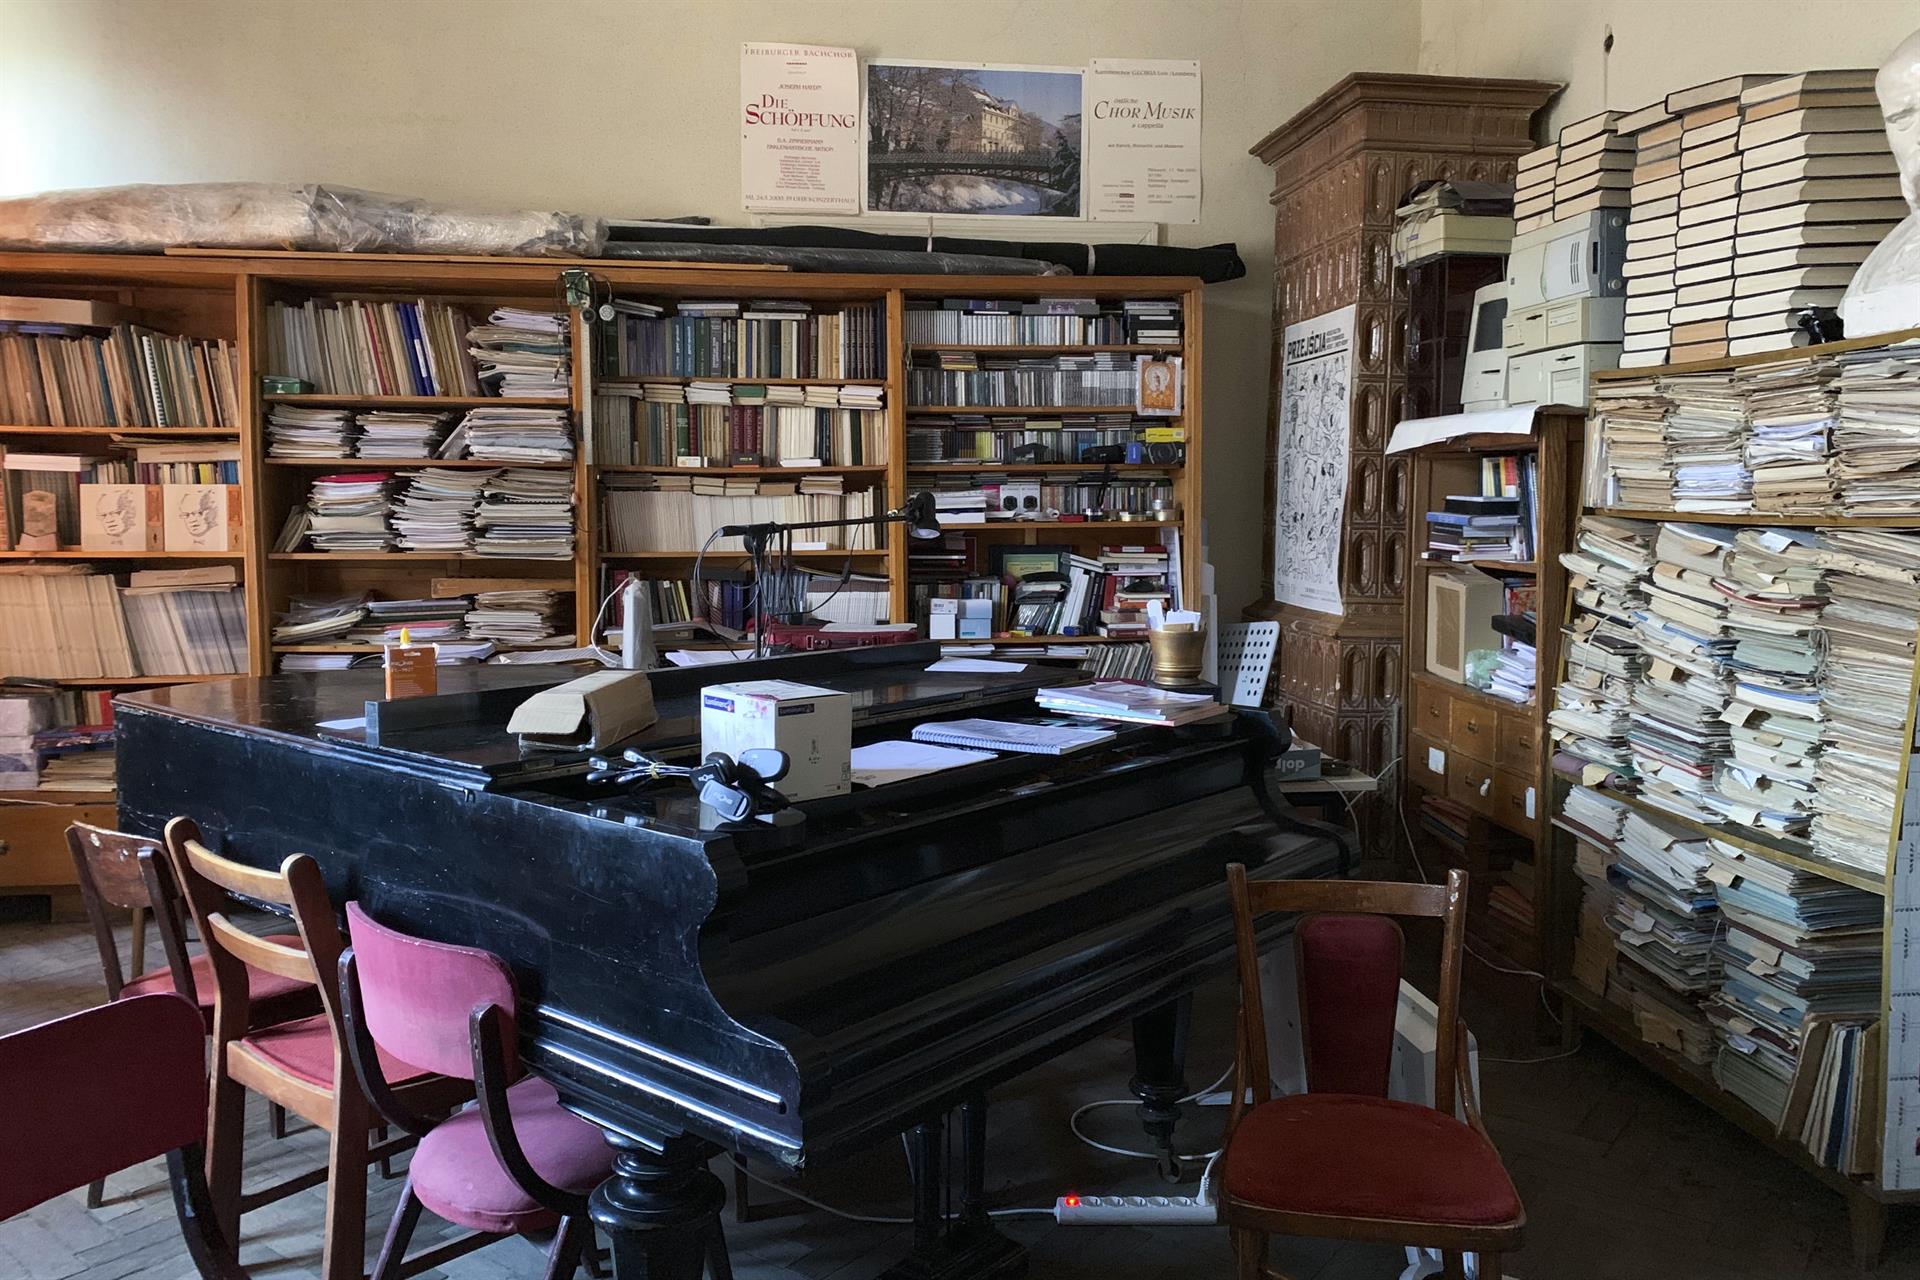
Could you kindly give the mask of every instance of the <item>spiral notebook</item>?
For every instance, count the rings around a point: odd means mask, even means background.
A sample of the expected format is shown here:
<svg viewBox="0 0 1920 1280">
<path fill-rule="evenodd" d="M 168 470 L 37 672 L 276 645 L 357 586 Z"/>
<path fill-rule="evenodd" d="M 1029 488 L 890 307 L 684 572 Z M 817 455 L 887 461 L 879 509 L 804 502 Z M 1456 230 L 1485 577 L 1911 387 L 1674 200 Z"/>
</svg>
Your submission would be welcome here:
<svg viewBox="0 0 1920 1280">
<path fill-rule="evenodd" d="M 915 726 L 911 736 L 915 741 L 982 750 L 1059 756 L 1084 749 L 1112 740 L 1116 735 L 1111 731 L 1071 724 L 1014 722 L 982 719 L 964 719 L 951 721 L 926 723 Z"/>
</svg>

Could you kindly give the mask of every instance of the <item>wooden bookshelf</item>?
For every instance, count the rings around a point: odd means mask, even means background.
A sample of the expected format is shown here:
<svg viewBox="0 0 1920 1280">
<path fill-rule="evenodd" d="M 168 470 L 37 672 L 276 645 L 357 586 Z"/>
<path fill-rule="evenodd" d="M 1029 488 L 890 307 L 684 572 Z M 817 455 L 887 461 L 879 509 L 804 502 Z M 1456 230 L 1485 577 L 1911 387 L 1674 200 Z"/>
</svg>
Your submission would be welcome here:
<svg viewBox="0 0 1920 1280">
<path fill-rule="evenodd" d="M 1548 807 L 1549 748 L 1547 722 L 1561 639 L 1558 622 L 1566 582 L 1558 556 L 1571 545 L 1585 425 L 1580 410 L 1546 406 L 1537 413 L 1533 435 L 1461 438 L 1410 451 L 1406 537 L 1413 571 L 1407 593 L 1406 668 L 1401 704 L 1409 710 L 1404 752 L 1403 816 L 1425 864 L 1454 859 L 1470 873 L 1469 932 L 1476 945 L 1510 968 L 1541 969 L 1551 908 Z M 1428 581 L 1436 572 L 1532 577 L 1536 587 L 1536 684 L 1534 701 L 1524 705 L 1447 678 L 1428 669 Z M 1479 493 L 1483 458 L 1530 454 L 1538 459 L 1536 554 L 1531 562 L 1433 561 L 1413 558 L 1428 545 L 1426 515 L 1442 508 L 1448 495 Z M 1488 894 L 1508 865 L 1525 860 L 1531 867 L 1532 929 L 1520 930 L 1491 915 Z M 1463 806 L 1470 815 L 1464 857 L 1422 830 L 1421 800 L 1431 795 Z M 1540 1007 L 1533 986 L 1516 984 L 1510 993 L 1517 1012 L 1529 1018 Z"/>
<path fill-rule="evenodd" d="M 1856 1258 L 1865 1266 L 1880 1253 L 1887 1204 L 1920 1204 L 1920 1190 L 1884 1186 L 1879 1175 L 1852 1178 L 1817 1163 L 1798 1142 L 1775 1135 L 1772 1124 L 1735 1095 L 1721 1088 L 1710 1072 L 1644 1040 L 1629 1014 L 1573 979 L 1572 957 L 1581 885 L 1572 871 L 1572 841 L 1594 839 L 1558 818 L 1574 779 L 1556 775 L 1552 780 L 1554 905 L 1546 960 L 1570 1028 L 1589 1030 L 1608 1040 L 1683 1091 L 1751 1134 L 1765 1147 L 1846 1198 Z M 1919 756 L 1909 755 L 1907 783 L 1896 796 L 1885 874 L 1837 863 L 1818 855 L 1809 842 L 1727 823 L 1706 823 L 1676 815 L 1637 796 L 1609 791 L 1607 795 L 1671 828 L 1723 842 L 1782 866 L 1814 873 L 1884 898 L 1880 1017 L 1883 1028 L 1893 1024 L 1896 973 L 1906 951 L 1896 931 L 1895 904 L 1915 891 L 1901 877 L 1913 875 L 1914 855 L 1901 837 L 1906 795 L 1910 795 Z M 1886 529 L 1920 534 L 1920 516 L 1849 516 L 1837 508 L 1815 513 L 1708 513 L 1585 506 L 1583 514 L 1654 524 L 1675 521 L 1741 528 Z M 1730 358 L 1594 373 L 1595 385 L 1643 378 L 1723 371 L 1795 358 L 1864 350 L 1920 336 L 1919 328 L 1857 340 Z M 1911 1071 L 1911 1062 L 1874 1064 L 1882 1079 L 1874 1087 L 1874 1112 L 1862 1121 L 1879 1127 L 1878 1141 L 1886 1141 L 1887 1078 Z M 1913 742 L 1920 668 L 1915 669 L 1909 692 L 1904 740 Z M 1572 616 L 1564 585 L 1558 596 L 1566 617 Z"/>
<path fill-rule="evenodd" d="M 877 510 L 896 509 L 910 494 L 905 442 L 908 417 L 953 412 L 1036 418 L 1131 413 L 1131 406 L 956 407 L 908 406 L 905 375 L 913 355 L 947 349 L 1035 356 L 1107 353 L 1181 355 L 1187 362 L 1185 466 L 967 463 L 911 467 L 916 485 L 948 471 L 1002 474 L 1161 472 L 1171 477 L 1182 514 L 1183 581 L 1200 581 L 1201 447 L 1201 285 L 1188 277 L 991 277 L 805 273 L 750 266 L 395 255 L 198 252 L 163 255 L 0 253 L 0 292 L 103 299 L 129 307 L 160 332 L 232 341 L 238 353 L 239 427 L 131 428 L 0 424 L 0 443 L 25 450 L 107 452 L 115 436 L 128 443 L 238 442 L 243 513 L 241 546 L 231 553 L 0 552 L 0 568 L 17 561 L 93 562 L 109 572 L 172 562 L 236 562 L 246 600 L 250 675 L 270 674 L 282 653 L 323 650 L 271 643 L 272 623 L 296 594 L 368 590 L 394 598 L 424 597 L 434 576 L 535 578 L 574 592 L 570 629 L 586 643 L 609 568 L 635 568 L 660 576 L 685 576 L 698 549 L 602 551 L 599 508 L 601 478 L 624 474 L 703 474 L 797 479 L 809 473 L 840 476 L 849 489 L 873 489 Z M 576 504 L 575 555 L 568 561 L 431 552 L 335 553 L 272 550 L 289 510 L 305 501 L 313 476 L 333 471 L 476 470 L 541 464 L 422 459 L 266 457 L 265 417 L 273 406 L 461 412 L 474 407 L 564 408 L 585 423 L 596 387 L 583 316 L 573 315 L 574 381 L 566 398 L 262 393 L 260 377 L 285 372 L 268 366 L 266 331 L 270 303 L 335 299 L 447 302 L 477 315 L 504 304 L 552 310 L 568 269 L 584 269 L 615 296 L 653 301 L 782 298 L 806 300 L 818 311 L 849 301 L 879 303 L 887 316 L 883 377 L 860 379 L 635 376 L 606 380 L 609 388 L 652 382 L 726 382 L 745 385 L 859 385 L 883 387 L 883 461 L 816 468 L 599 465 L 581 446 L 573 463 L 541 468 L 572 471 Z M 1022 299 L 1065 294 L 1114 301 L 1136 296 L 1180 300 L 1187 332 L 1180 345 L 910 346 L 902 342 L 907 301 L 957 296 Z M 798 552 L 793 559 L 828 572 L 845 564 L 888 580 L 893 618 L 908 616 L 908 540 L 894 529 L 881 550 Z M 995 525 L 988 535 L 1095 549 L 1103 542 L 1158 539 L 1166 524 L 1103 521 Z M 89 795 L 62 812 L 110 823 L 112 800 Z M 0 858 L 0 892 L 6 892 L 10 867 L 65 865 L 63 848 L 55 858 Z M 72 681 L 102 689 L 179 682 L 184 676 Z M 1104 643 L 1103 636 L 997 638 L 996 643 Z M 734 570 L 743 560 L 738 551 L 709 551 L 706 565 Z M 0 839 L 12 839 L 11 816 L 26 806 L 0 806 Z M 56 833 L 70 817 L 41 824 Z"/>
</svg>

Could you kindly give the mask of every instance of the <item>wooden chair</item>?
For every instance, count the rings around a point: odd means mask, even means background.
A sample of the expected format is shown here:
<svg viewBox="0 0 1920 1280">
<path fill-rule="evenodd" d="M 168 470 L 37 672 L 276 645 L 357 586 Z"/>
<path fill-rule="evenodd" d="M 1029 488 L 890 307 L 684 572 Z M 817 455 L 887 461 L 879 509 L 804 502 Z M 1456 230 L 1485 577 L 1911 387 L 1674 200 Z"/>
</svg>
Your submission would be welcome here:
<svg viewBox="0 0 1920 1280">
<path fill-rule="evenodd" d="M 373 1147 L 368 1138 L 376 1123 L 347 1058 L 345 1029 L 339 1004 L 338 962 L 345 944 L 316 862 L 307 855 L 291 855 L 277 872 L 264 871 L 221 857 L 207 848 L 191 819 L 175 818 L 164 829 L 169 860 L 207 945 L 217 987 L 207 1173 L 217 1223 L 226 1239 L 238 1242 L 240 1215 L 325 1181 L 328 1186 L 322 1273 L 325 1280 L 364 1280 L 366 1165 L 412 1145 L 411 1135 Z M 307 1119 L 331 1135 L 327 1165 L 268 1188 L 241 1192 L 246 1093 L 249 1089 Z M 470 1086 L 381 1055 L 380 1072 L 409 1107 L 423 1114 L 441 1115 L 472 1096 Z M 256 972 L 316 983 L 325 1011 L 293 1022 L 264 1025 L 252 1013 L 250 988 Z M 252 935 L 227 918 L 228 894 L 291 909 L 304 949 Z"/>
<path fill-rule="evenodd" d="M 600 1131 L 563 1108 L 552 1085 L 521 1070 L 515 1041 L 516 990 L 506 963 L 485 950 L 428 941 L 385 927 L 349 902 L 347 912 L 353 944 L 340 961 L 340 986 L 354 1068 L 374 1108 L 392 1125 L 421 1138 L 371 1280 L 403 1280 L 470 1250 L 514 1235 L 551 1236 L 544 1280 L 572 1280 L 582 1259 L 596 1260 L 588 1194 L 611 1174 L 613 1153 Z M 375 1069 L 380 1051 L 474 1083 L 478 1105 L 437 1122 L 415 1114 L 394 1097 Z M 467 1230 L 468 1234 L 409 1260 L 405 1255 L 423 1208 Z M 709 1250 L 719 1280 L 730 1278 L 723 1241 L 716 1229 Z"/>
<path fill-rule="evenodd" d="M 1241 987 L 1233 1091 L 1221 1169 L 1220 1219 L 1231 1230 L 1239 1280 L 1266 1280 L 1268 1236 L 1278 1234 L 1439 1248 L 1449 1280 L 1461 1280 L 1463 1252 L 1479 1253 L 1482 1280 L 1499 1280 L 1502 1254 L 1517 1248 L 1525 1218 L 1521 1202 L 1482 1123 L 1468 1067 L 1466 1030 L 1457 1013 L 1467 895 L 1465 872 L 1452 870 L 1445 885 L 1341 881 L 1249 882 L 1243 865 L 1228 866 Z M 1443 921 L 1433 1108 L 1387 1099 L 1404 939 L 1395 915 Z M 1269 912 L 1306 913 L 1296 926 L 1301 1031 L 1308 1093 L 1273 1100 L 1253 919 Z M 1465 1106 L 1466 1122 L 1456 1119 L 1456 1098 Z"/>
<path fill-rule="evenodd" d="M 171 990 L 198 1006 L 208 1032 L 213 1023 L 214 985 L 207 956 L 188 954 L 184 904 L 157 840 L 76 822 L 67 828 L 67 840 L 84 908 L 94 931 L 109 1001 Z M 313 984 L 261 973 L 250 993 L 261 1021 L 278 1021 L 311 1015 L 322 1008 Z M 123 970 L 109 909 L 131 911 L 133 923 L 129 962 Z M 169 967 L 145 973 L 145 925 L 151 914 Z M 275 1104 L 270 1113 L 270 1128 L 276 1139 L 285 1135 L 285 1111 Z M 87 1205 L 97 1209 L 104 1201 L 104 1178 L 88 1186 Z M 298 947 L 298 935 L 280 935 L 274 941 Z"/>
<path fill-rule="evenodd" d="M 105 1175 L 164 1155 L 181 1228 L 194 1266 L 205 1280 L 247 1280 L 211 1212 L 202 1161 L 206 1090 L 203 1023 L 195 1007 L 176 993 L 135 995 L 0 1037 L 0 1144 L 0 1221 Z"/>
</svg>

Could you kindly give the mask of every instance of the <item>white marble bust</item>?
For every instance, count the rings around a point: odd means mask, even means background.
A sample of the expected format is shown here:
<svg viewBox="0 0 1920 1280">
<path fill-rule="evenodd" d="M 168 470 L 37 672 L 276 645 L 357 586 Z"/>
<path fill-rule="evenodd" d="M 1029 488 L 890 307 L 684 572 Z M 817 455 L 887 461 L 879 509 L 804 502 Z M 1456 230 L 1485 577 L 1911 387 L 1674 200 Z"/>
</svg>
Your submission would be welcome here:
<svg viewBox="0 0 1920 1280">
<path fill-rule="evenodd" d="M 1892 151 L 1901 174 L 1901 190 L 1912 212 L 1889 233 L 1858 270 L 1840 305 L 1847 338 L 1853 338 L 1920 326 L 1920 30 L 1902 42 L 1876 75 L 1876 88 Z"/>
</svg>

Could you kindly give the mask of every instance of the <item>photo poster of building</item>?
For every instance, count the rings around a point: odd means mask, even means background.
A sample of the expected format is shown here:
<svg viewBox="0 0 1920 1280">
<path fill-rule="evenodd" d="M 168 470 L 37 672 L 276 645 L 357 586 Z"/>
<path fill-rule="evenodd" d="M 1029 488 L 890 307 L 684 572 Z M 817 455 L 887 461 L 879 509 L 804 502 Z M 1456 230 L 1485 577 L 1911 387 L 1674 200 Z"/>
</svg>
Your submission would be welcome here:
<svg viewBox="0 0 1920 1280">
<path fill-rule="evenodd" d="M 1275 499 L 1274 598 L 1282 603 L 1338 616 L 1344 613 L 1340 579 L 1341 530 L 1348 485 L 1348 444 L 1352 396 L 1352 358 L 1357 308 L 1349 306 L 1285 327 L 1278 408 Z"/>
<path fill-rule="evenodd" d="M 889 212 L 1078 218 L 1083 215 L 1083 70 L 1075 68 L 889 60 L 866 63 L 866 205 L 868 212 Z"/>
</svg>

